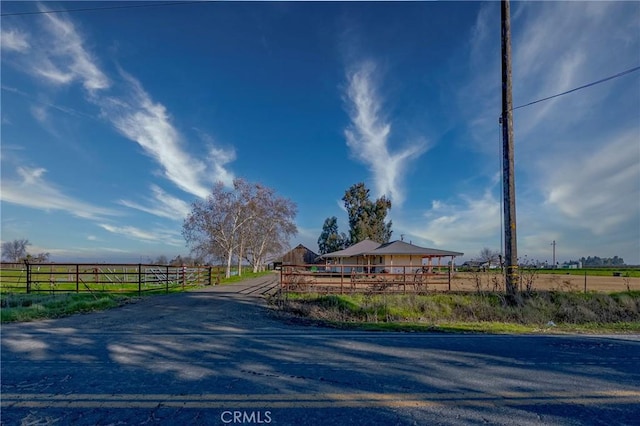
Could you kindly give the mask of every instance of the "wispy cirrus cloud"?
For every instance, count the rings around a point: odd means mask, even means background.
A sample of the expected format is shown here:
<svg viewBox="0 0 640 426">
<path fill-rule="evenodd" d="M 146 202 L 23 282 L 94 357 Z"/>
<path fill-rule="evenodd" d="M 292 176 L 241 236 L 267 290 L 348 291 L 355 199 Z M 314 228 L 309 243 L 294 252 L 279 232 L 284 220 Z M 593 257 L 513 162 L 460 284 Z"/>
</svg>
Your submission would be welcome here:
<svg viewBox="0 0 640 426">
<path fill-rule="evenodd" d="M 42 34 L 33 42 L 33 49 L 21 59 L 25 70 L 56 86 L 80 83 L 86 90 L 86 100 L 100 108 L 102 118 L 110 122 L 119 133 L 141 146 L 145 152 L 161 166 L 163 176 L 183 191 L 201 197 L 207 196 L 213 183 L 219 180 L 230 186 L 234 175 L 227 167 L 235 158 L 234 149 L 225 149 L 213 144 L 212 139 L 208 144 L 208 152 L 199 158 L 188 151 L 188 145 L 172 121 L 172 117 L 164 105 L 154 101 L 138 80 L 124 71 L 120 72 L 120 80 L 110 79 L 101 68 L 95 56 L 85 46 L 85 40 L 72 21 L 65 14 L 43 14 Z M 33 112 L 42 122 L 44 109 L 39 105 Z M 40 11 L 47 11 L 46 6 L 40 4 Z"/>
<path fill-rule="evenodd" d="M 222 182 L 225 186 L 230 187 L 233 185 L 234 175 L 226 166 L 237 158 L 234 148 L 223 148 L 217 145 L 211 136 L 197 128 L 196 130 L 200 137 L 207 147 L 208 151 L 207 161 L 212 169 L 212 173 L 213 177 L 212 182 Z"/>
<path fill-rule="evenodd" d="M 489 190 L 480 196 L 473 196 L 463 195 L 453 202 L 434 200 L 431 207 L 424 215 L 426 226 L 412 233 L 423 239 L 431 241 L 438 246 L 443 246 L 447 244 L 455 244 L 465 246 L 460 249 L 468 249 L 478 247 L 482 248 L 483 242 L 495 240 L 499 241 L 500 231 L 500 202 Z"/>
<path fill-rule="evenodd" d="M 64 19 L 61 15 L 44 13 L 45 28 L 51 39 L 47 41 L 47 45 L 40 48 L 38 58 L 33 69 L 35 73 L 47 79 L 54 84 L 67 84 L 73 81 L 80 81 L 84 88 L 91 92 L 110 87 L 110 82 L 106 75 L 102 72 L 95 58 L 84 47 L 83 39 L 70 20 Z M 45 5 L 39 3 L 39 9 L 43 12 L 49 11 Z"/>
<path fill-rule="evenodd" d="M 18 166 L 16 171 L 17 177 L 11 178 L 4 176 L 1 182 L 1 192 L 0 197 L 2 201 L 46 211 L 57 210 L 64 211 L 74 216 L 87 219 L 94 219 L 118 215 L 116 211 L 90 204 L 66 194 L 59 188 L 45 179 L 46 168 Z"/>
<path fill-rule="evenodd" d="M 351 121 L 350 125 L 345 131 L 346 140 L 352 155 L 359 161 L 368 166 L 373 176 L 376 191 L 378 195 L 386 195 L 398 206 L 402 205 L 405 197 L 402 180 L 411 161 L 416 159 L 428 149 L 427 141 L 422 139 L 406 144 L 403 149 L 392 152 L 389 140 L 391 132 L 391 126 L 385 119 L 382 112 L 382 104 L 376 88 L 375 76 L 376 68 L 373 62 L 363 62 L 347 73 L 348 86 L 346 91 L 347 105 Z"/>
<path fill-rule="evenodd" d="M 183 142 L 179 133 L 171 122 L 171 118 L 165 106 L 159 103 L 154 102 L 138 81 L 130 75 L 122 72 L 123 77 L 128 87 L 130 95 L 126 97 L 108 97 L 103 100 L 101 107 L 103 117 L 110 121 L 123 136 L 139 144 L 147 154 L 159 163 L 163 169 L 164 176 L 185 192 L 201 197 L 206 197 L 209 189 L 202 179 L 206 174 L 207 170 L 206 164 L 188 154 L 183 148 Z"/>
<path fill-rule="evenodd" d="M 174 231 L 158 228 L 150 230 L 144 230 L 137 227 L 127 225 L 123 226 L 112 225 L 110 224 L 102 223 L 98 225 L 108 232 L 124 236 L 130 239 L 145 242 L 162 242 L 165 244 L 173 246 L 184 246 L 184 241 L 179 238 L 179 234 Z"/>
<path fill-rule="evenodd" d="M 0 46 L 2 50 L 21 52 L 27 51 L 30 47 L 30 44 L 28 40 L 28 35 L 16 29 L 2 29 L 0 32 Z"/>
<path fill-rule="evenodd" d="M 161 165 L 165 177 L 185 192 L 201 197 L 206 197 L 213 182 L 220 180 L 229 185 L 234 176 L 225 166 L 236 158 L 233 150 L 227 150 L 211 145 L 209 155 L 210 163 L 205 163 L 187 152 L 184 139 L 173 123 L 167 108 L 160 103 L 155 102 L 139 81 L 121 69 L 120 75 L 124 84 L 121 96 L 96 94 L 95 89 L 104 89 L 110 85 L 110 81 L 92 60 L 92 55 L 85 49 L 83 40 L 70 21 L 48 14 L 49 30 L 58 42 L 47 64 L 42 69 L 47 70 L 49 79 L 61 81 L 68 77 L 72 79 L 79 77 L 90 93 L 89 100 L 100 107 L 103 118 L 107 119 L 125 137 L 139 144 L 147 154 Z M 57 60 L 66 63 L 66 67 L 57 66 Z"/>
<path fill-rule="evenodd" d="M 612 232 L 621 227 L 631 230 L 635 229 L 635 233 L 639 238 L 640 204 L 640 146 L 638 142 L 640 134 L 637 129 L 631 129 L 601 141 L 601 147 L 595 151 L 576 153 L 572 162 L 563 162 L 552 160 L 542 163 L 539 167 L 547 172 L 542 175 L 543 190 L 546 198 L 546 202 L 556 207 L 565 216 L 598 235 Z"/>
<path fill-rule="evenodd" d="M 639 80 L 637 75 L 631 75 L 515 111 L 515 129 L 519 243 L 522 253 L 547 253 L 551 239 L 556 240 L 566 249 L 571 249 L 575 258 L 600 252 L 604 255 L 627 254 L 625 259 L 635 264 L 640 260 L 638 247 L 640 210 L 638 204 L 628 201 L 640 197 L 640 149 L 637 143 L 640 136 L 638 92 Z M 598 80 L 636 65 L 640 48 L 640 26 L 637 19 L 640 9 L 637 3 L 520 2 L 512 7 L 513 94 L 516 106 Z M 482 8 L 469 41 L 469 56 L 474 72 L 459 93 L 460 107 L 468 116 L 469 132 L 474 142 L 468 148 L 481 150 L 489 158 L 498 155 L 495 143 L 496 120 L 500 110 L 500 83 L 499 16 L 497 3 L 487 3 Z M 484 211 L 476 210 L 479 223 L 483 223 Z M 464 204 L 450 202 L 471 214 Z M 495 174 L 495 168 L 486 167 L 486 172 Z M 486 29 L 494 29 L 492 38 Z"/>
<path fill-rule="evenodd" d="M 146 198 L 147 205 L 142 205 L 138 203 L 126 200 L 120 200 L 119 203 L 127 207 L 135 209 L 157 216 L 179 221 L 184 220 L 190 211 L 190 207 L 188 203 L 176 197 L 172 196 L 156 185 L 151 185 L 151 190 L 153 197 Z"/>
</svg>

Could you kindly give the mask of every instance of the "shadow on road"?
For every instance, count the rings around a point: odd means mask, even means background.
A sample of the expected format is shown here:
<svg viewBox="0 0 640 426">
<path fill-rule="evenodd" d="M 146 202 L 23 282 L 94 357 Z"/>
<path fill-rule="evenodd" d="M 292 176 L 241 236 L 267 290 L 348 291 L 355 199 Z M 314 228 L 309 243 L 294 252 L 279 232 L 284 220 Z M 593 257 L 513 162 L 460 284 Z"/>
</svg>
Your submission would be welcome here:
<svg viewBox="0 0 640 426">
<path fill-rule="evenodd" d="M 496 424 L 529 423 L 571 424 L 611 418 L 632 424 L 639 413 L 640 343 L 634 339 L 570 336 L 506 336 L 352 332 L 304 326 L 280 320 L 260 297 L 241 294 L 251 283 L 156 297 L 110 311 L 31 323 L 2 326 L 2 418 L 10 424 L 19 424 L 28 416 L 57 418 L 61 423 L 95 424 L 120 421 L 136 424 L 151 420 L 158 423 L 222 424 L 220 414 L 226 410 L 269 410 L 277 424 L 370 424 L 382 421 L 392 424 L 435 422 L 442 424 L 477 423 L 484 419 Z"/>
</svg>

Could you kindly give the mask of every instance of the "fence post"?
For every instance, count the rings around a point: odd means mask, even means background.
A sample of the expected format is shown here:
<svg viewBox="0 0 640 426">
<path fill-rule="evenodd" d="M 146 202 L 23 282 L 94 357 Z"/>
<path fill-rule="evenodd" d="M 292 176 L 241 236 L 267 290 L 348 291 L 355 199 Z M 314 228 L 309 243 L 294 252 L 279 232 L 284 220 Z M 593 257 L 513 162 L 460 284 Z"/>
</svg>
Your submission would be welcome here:
<svg viewBox="0 0 640 426">
<path fill-rule="evenodd" d="M 448 271 L 448 290 L 450 293 L 451 289 L 451 279 L 452 275 L 451 268 L 449 268 Z"/>
<path fill-rule="evenodd" d="M 210 264 L 208 267 L 208 285 L 211 286 L 212 284 L 212 267 Z"/>
<path fill-rule="evenodd" d="M 181 268 L 182 274 L 182 289 L 184 292 L 186 281 L 186 266 L 183 264 Z"/>
<path fill-rule="evenodd" d="M 585 269 L 584 278 L 584 292 L 587 293 L 587 272 Z"/>
<path fill-rule="evenodd" d="M 139 296 L 141 296 L 141 292 L 142 276 L 142 272 L 141 270 L 142 264 L 139 263 L 138 266 L 138 292 Z"/>
<path fill-rule="evenodd" d="M 79 264 L 76 264 L 76 293 L 79 293 Z"/>
<path fill-rule="evenodd" d="M 406 293 L 406 266 L 407 265 L 403 266 L 403 293 Z"/>
<path fill-rule="evenodd" d="M 169 291 L 169 266 L 167 265 L 165 266 L 166 270 L 165 278 L 166 288 L 166 293 L 170 292 Z"/>
<path fill-rule="evenodd" d="M 27 287 L 26 288 L 26 292 L 29 293 L 31 292 L 31 273 L 30 264 L 25 259 L 26 271 L 26 283 Z"/>
</svg>

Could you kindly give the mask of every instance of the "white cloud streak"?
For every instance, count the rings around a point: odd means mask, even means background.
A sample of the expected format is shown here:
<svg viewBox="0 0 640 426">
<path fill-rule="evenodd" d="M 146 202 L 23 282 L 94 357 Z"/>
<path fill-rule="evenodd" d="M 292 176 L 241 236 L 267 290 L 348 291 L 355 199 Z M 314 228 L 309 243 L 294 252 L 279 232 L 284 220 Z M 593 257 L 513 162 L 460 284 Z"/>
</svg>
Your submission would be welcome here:
<svg viewBox="0 0 640 426">
<path fill-rule="evenodd" d="M 448 244 L 462 245 L 466 249 L 479 246 L 478 251 L 486 241 L 499 241 L 500 231 L 500 202 L 488 191 L 479 197 L 462 196 L 460 200 L 453 203 L 448 203 L 436 200 L 432 202 L 431 209 L 425 213 L 426 225 L 422 231 L 415 232 L 416 235 L 426 240 L 432 241 L 438 246 L 444 246 Z"/>
<path fill-rule="evenodd" d="M 640 207 L 637 201 L 640 197 L 640 132 L 638 92 L 640 88 L 637 75 L 631 75 L 515 111 L 516 179 L 519 253 L 546 253 L 553 238 L 565 249 L 564 256 L 620 255 L 633 264 L 640 262 Z M 514 105 L 519 105 L 603 78 L 630 67 L 640 48 L 640 7 L 637 3 L 619 2 L 520 2 L 512 6 L 512 36 Z M 459 94 L 461 110 L 468 114 L 469 130 L 475 142 L 468 147 L 482 152 L 495 159 L 496 120 L 500 110 L 500 43 L 498 3 L 487 3 L 483 7 L 469 42 L 470 58 L 474 73 Z M 479 223 L 483 223 L 484 211 L 476 211 Z M 474 211 L 454 201 L 457 206 L 470 214 Z M 488 28 L 494 28 L 492 38 L 486 36 Z M 496 168 L 487 168 L 487 172 L 494 174 Z"/>
<path fill-rule="evenodd" d="M 1 181 L 1 190 L 0 199 L 6 202 L 46 211 L 57 210 L 64 211 L 74 216 L 87 219 L 95 219 L 107 216 L 115 216 L 119 214 L 112 210 L 96 206 L 66 195 L 58 188 L 44 179 L 46 168 L 30 168 L 21 166 L 17 168 L 18 179 L 3 177 Z"/>
<path fill-rule="evenodd" d="M 416 159 L 426 151 L 428 147 L 425 140 L 419 140 L 409 144 L 402 150 L 392 154 L 389 145 L 389 138 L 392 126 L 383 119 L 381 111 L 381 103 L 375 87 L 374 79 L 375 65 L 369 61 L 361 64 L 347 75 L 348 84 L 347 93 L 349 114 L 351 119 L 351 124 L 345 131 L 346 142 L 353 156 L 362 163 L 368 166 L 373 175 L 377 196 L 386 195 L 398 206 L 402 205 L 405 197 L 402 181 L 410 162 Z"/>
<path fill-rule="evenodd" d="M 233 181 L 235 177 L 233 173 L 225 167 L 230 163 L 233 162 L 236 158 L 235 150 L 229 149 L 218 148 L 210 144 L 209 150 L 208 161 L 212 168 L 213 181 L 216 182 L 221 181 L 225 186 L 230 187 L 233 185 Z"/>
<path fill-rule="evenodd" d="M 162 166 L 165 177 L 184 191 L 202 198 L 207 196 L 213 183 L 219 180 L 230 186 L 234 175 L 224 167 L 235 158 L 235 152 L 211 146 L 209 151 L 210 171 L 207 164 L 189 154 L 185 149 L 182 137 L 175 127 L 165 106 L 152 100 L 139 81 L 125 72 L 121 71 L 128 95 L 122 97 L 108 96 L 101 97 L 92 92 L 89 100 L 101 108 L 102 116 L 110 121 L 122 135 L 139 144 L 145 152 Z M 58 57 L 68 57 L 71 63 L 68 68 L 74 72 L 68 73 L 61 72 L 53 65 L 44 67 L 50 79 L 62 81 L 68 77 L 72 79 L 77 75 L 81 77 L 86 89 L 105 89 L 107 80 L 103 73 L 90 60 L 91 56 L 85 50 L 81 39 L 70 22 L 49 16 L 53 34 L 61 41 L 57 45 Z"/>
<path fill-rule="evenodd" d="M 146 199 L 148 205 L 144 206 L 138 203 L 125 200 L 120 200 L 120 204 L 130 208 L 136 209 L 156 216 L 167 218 L 173 220 L 180 221 L 184 220 L 190 211 L 190 207 L 188 203 L 167 193 L 161 188 L 156 185 L 151 185 L 151 191 L 154 197 Z"/>
<path fill-rule="evenodd" d="M 0 31 L 0 46 L 2 50 L 12 51 L 19 52 L 23 52 L 27 51 L 30 47 L 27 34 L 24 33 L 18 30 L 12 29 L 5 30 L 4 29 Z"/>
<path fill-rule="evenodd" d="M 95 57 L 85 47 L 84 39 L 71 21 L 62 14 L 43 14 L 44 36 L 40 38 L 30 55 L 25 55 L 23 64 L 26 69 L 54 85 L 66 85 L 78 82 L 86 89 L 87 100 L 100 108 L 102 117 L 109 121 L 119 133 L 140 145 L 146 153 L 162 167 L 164 177 L 184 191 L 202 198 L 207 196 L 213 184 L 219 180 L 230 186 L 234 176 L 226 166 L 236 158 L 233 149 L 225 149 L 215 146 L 210 140 L 208 150 L 204 157 L 206 162 L 188 152 L 185 141 L 172 122 L 171 116 L 164 105 L 154 101 L 137 79 L 121 70 L 121 75 L 124 85 L 116 87 L 126 94 L 119 96 L 107 93 L 107 89 L 114 89 L 114 84 L 101 69 Z M 42 12 L 47 10 L 44 5 L 39 5 Z M 35 109 L 34 113 L 42 113 L 43 109 Z M 38 118 L 42 121 L 43 115 L 39 114 Z"/>
<path fill-rule="evenodd" d="M 166 109 L 162 104 L 154 102 L 144 90 L 139 82 L 129 75 L 122 73 L 131 91 L 130 98 L 106 98 L 102 104 L 102 113 L 116 128 L 124 136 L 138 143 L 145 151 L 149 155 L 163 167 L 164 176 L 183 190 L 199 197 L 206 197 L 210 188 L 200 180 L 206 175 L 207 168 L 204 162 L 192 157 L 183 149 L 181 137 L 173 125 Z"/>
<path fill-rule="evenodd" d="M 155 229 L 148 231 L 132 226 L 127 225 L 125 226 L 119 226 L 102 223 L 98 225 L 108 232 L 124 236 L 130 239 L 145 242 L 161 242 L 167 245 L 174 246 L 183 246 L 184 244 L 178 237 L 177 239 L 178 234 L 172 231 L 160 229 Z"/>
<path fill-rule="evenodd" d="M 601 148 L 595 151 L 576 154 L 572 162 L 559 161 L 552 159 L 539 166 L 546 171 L 543 178 L 546 202 L 554 206 L 567 217 L 598 235 L 609 233 L 622 226 L 632 229 L 636 226 L 636 235 L 640 237 L 638 230 L 640 222 L 640 144 L 638 143 L 640 135 L 637 130 L 629 130 L 601 143 Z"/>
<path fill-rule="evenodd" d="M 44 14 L 46 21 L 46 27 L 51 37 L 47 40 L 49 44 L 40 51 L 41 62 L 34 67 L 35 72 L 56 84 L 67 84 L 78 79 L 85 89 L 91 92 L 110 87 L 110 81 L 99 68 L 94 58 L 85 50 L 83 41 L 72 22 L 54 14 Z M 41 11 L 46 12 L 47 8 L 40 3 L 39 7 Z"/>
</svg>

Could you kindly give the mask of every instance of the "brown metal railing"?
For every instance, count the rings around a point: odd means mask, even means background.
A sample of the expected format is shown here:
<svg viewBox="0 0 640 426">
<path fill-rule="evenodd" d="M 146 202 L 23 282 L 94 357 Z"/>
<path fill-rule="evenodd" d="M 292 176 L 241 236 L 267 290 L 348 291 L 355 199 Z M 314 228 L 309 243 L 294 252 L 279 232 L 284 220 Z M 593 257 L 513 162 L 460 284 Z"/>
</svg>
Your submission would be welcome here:
<svg viewBox="0 0 640 426">
<path fill-rule="evenodd" d="M 329 265 L 283 265 L 280 274 L 280 286 L 283 291 L 292 292 L 337 293 L 395 293 L 424 292 L 429 290 L 450 291 L 453 272 L 447 267 L 404 265 L 361 265 L 331 264 Z"/>
</svg>

